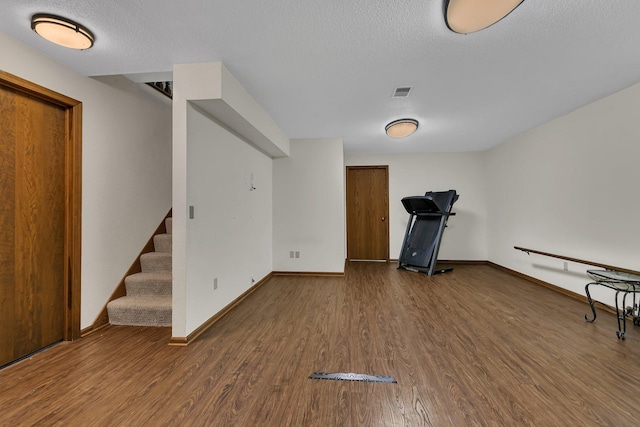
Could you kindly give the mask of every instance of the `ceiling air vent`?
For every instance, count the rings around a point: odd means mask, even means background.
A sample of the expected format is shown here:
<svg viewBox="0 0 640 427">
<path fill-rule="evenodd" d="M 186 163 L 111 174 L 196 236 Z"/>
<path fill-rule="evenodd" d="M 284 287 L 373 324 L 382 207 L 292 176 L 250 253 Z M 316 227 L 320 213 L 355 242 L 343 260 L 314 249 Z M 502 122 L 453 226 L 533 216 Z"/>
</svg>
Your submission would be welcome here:
<svg viewBox="0 0 640 427">
<path fill-rule="evenodd" d="M 412 88 L 410 87 L 396 87 L 394 91 L 393 97 L 408 97 L 409 94 Z"/>
</svg>

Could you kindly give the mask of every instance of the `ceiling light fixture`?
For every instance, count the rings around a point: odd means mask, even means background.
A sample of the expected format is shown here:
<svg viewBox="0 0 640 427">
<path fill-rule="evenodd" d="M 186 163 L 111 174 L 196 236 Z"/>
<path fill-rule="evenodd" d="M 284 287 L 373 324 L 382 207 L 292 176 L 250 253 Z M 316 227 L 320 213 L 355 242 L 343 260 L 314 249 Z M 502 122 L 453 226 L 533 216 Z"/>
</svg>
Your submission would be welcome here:
<svg viewBox="0 0 640 427">
<path fill-rule="evenodd" d="M 385 130 L 388 136 L 398 138 L 406 137 L 412 134 L 417 130 L 418 126 L 418 121 L 414 119 L 401 119 L 393 121 L 386 125 Z"/>
<path fill-rule="evenodd" d="M 40 36 L 49 41 L 64 47 L 81 50 L 87 49 L 93 46 L 94 40 L 94 36 L 88 29 L 77 23 L 65 18 L 59 16 L 47 14 L 34 14 L 31 19 L 31 28 Z"/>
<path fill-rule="evenodd" d="M 478 31 L 491 26 L 505 17 L 521 4 L 525 0 L 446 0 L 445 13 L 445 20 L 448 28 L 457 33 L 466 34 Z"/>
</svg>

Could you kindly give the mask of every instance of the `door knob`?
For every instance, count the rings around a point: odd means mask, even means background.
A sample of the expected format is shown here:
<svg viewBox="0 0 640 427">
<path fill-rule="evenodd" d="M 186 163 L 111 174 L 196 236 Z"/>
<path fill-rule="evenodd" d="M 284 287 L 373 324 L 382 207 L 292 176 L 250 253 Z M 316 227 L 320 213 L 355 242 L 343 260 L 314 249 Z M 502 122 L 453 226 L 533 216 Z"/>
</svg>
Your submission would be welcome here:
<svg viewBox="0 0 640 427">
<path fill-rule="evenodd" d="M 381 217 L 383 218 L 380 220 L 385 221 L 385 217 Z"/>
</svg>

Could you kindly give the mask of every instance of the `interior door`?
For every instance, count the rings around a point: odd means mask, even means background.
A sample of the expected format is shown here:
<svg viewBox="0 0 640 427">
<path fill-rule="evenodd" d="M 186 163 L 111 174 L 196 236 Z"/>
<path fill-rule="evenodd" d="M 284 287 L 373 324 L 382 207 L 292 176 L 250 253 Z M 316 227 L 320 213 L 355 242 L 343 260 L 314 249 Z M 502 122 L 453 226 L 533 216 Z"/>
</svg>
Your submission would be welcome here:
<svg viewBox="0 0 640 427">
<path fill-rule="evenodd" d="M 68 129 L 66 108 L 27 92 L 3 85 L 0 80 L 0 188 L 0 317 L 0 366 L 65 338 L 67 326 L 65 304 L 67 297 L 65 283 L 70 273 L 65 261 L 66 215 L 67 197 L 66 160 Z"/>
<path fill-rule="evenodd" d="M 389 238 L 388 215 L 389 208 L 388 195 L 388 166 L 348 166 L 346 179 L 347 233 L 347 256 L 349 260 L 389 260 Z"/>
</svg>

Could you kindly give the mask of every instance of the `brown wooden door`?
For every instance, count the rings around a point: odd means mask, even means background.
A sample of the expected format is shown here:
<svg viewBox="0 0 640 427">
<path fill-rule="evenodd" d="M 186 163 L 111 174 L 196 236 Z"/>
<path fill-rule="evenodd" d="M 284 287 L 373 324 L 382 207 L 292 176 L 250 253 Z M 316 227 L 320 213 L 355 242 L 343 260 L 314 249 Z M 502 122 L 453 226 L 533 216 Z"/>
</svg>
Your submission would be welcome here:
<svg viewBox="0 0 640 427">
<path fill-rule="evenodd" d="M 66 125 L 64 108 L 13 88 L 0 85 L 0 226 L 0 366 L 63 339 L 65 335 L 65 173 Z"/>
<path fill-rule="evenodd" d="M 388 166 L 348 166 L 347 170 L 346 183 L 347 189 L 346 193 L 347 221 L 347 257 L 351 260 L 389 260 L 388 195 Z"/>
</svg>

